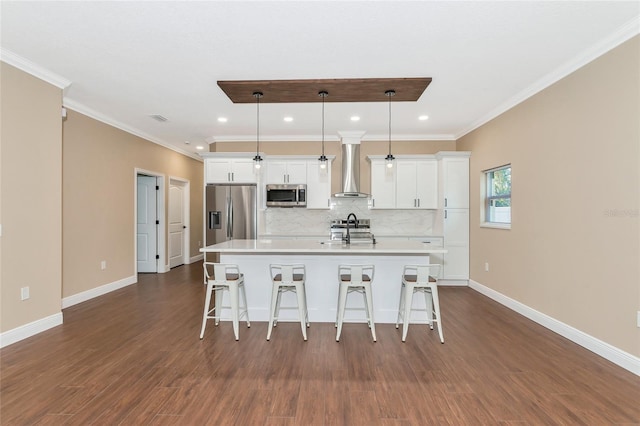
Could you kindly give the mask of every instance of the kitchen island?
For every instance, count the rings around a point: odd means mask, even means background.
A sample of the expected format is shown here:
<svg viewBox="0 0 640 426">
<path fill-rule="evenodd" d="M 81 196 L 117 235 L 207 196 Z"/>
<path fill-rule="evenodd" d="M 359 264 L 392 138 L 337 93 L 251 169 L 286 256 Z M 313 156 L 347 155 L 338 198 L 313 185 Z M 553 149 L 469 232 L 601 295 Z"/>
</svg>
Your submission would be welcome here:
<svg viewBox="0 0 640 426">
<path fill-rule="evenodd" d="M 446 249 L 415 241 L 380 241 L 376 244 L 361 242 L 348 245 L 340 241 L 320 240 L 289 240 L 279 239 L 239 240 L 235 239 L 205 247 L 199 250 L 204 253 L 219 253 L 221 263 L 237 264 L 244 276 L 251 321 L 268 321 L 272 285 L 269 273 L 269 265 L 279 263 L 301 263 L 306 265 L 306 284 L 309 318 L 310 322 L 335 322 L 338 293 L 338 264 L 375 264 L 375 274 L 372 287 L 373 291 L 374 317 L 376 323 L 395 323 L 399 301 L 401 276 L 405 264 L 429 264 L 429 255 L 446 253 Z M 345 321 L 365 322 L 364 312 L 346 311 Z M 363 306 L 362 298 L 354 294 L 348 297 L 347 308 Z M 280 316 L 280 321 L 297 320 L 297 311 L 282 310 Z M 282 306 L 296 306 L 294 294 L 283 294 Z M 425 301 L 420 298 L 413 298 L 417 306 Z"/>
</svg>

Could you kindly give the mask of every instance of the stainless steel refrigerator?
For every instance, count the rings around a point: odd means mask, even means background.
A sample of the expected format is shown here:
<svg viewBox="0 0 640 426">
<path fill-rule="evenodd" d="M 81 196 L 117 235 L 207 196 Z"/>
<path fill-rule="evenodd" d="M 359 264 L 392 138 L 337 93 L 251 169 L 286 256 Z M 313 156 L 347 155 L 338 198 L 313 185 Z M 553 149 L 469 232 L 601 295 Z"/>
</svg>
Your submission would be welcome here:
<svg viewBox="0 0 640 426">
<path fill-rule="evenodd" d="M 257 192 L 256 185 L 219 185 L 207 184 L 205 196 L 206 216 L 206 246 L 227 241 L 233 239 L 257 239 Z"/>
</svg>

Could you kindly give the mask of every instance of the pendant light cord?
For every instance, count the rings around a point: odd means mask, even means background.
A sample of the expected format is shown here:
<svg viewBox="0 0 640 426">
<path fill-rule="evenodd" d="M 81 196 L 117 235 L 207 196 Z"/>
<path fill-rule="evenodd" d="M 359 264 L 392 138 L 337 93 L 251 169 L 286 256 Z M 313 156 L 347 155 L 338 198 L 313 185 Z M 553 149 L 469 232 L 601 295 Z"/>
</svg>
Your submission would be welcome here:
<svg viewBox="0 0 640 426">
<path fill-rule="evenodd" d="M 321 92 L 320 95 L 322 98 L 322 158 L 324 157 L 325 153 L 324 149 L 325 129 L 325 98 L 328 94 L 325 92 Z"/>
<path fill-rule="evenodd" d="M 394 96 L 389 92 L 387 92 L 388 100 L 389 120 L 388 127 L 389 131 L 388 132 L 389 138 L 388 143 L 389 151 L 389 155 L 391 155 L 391 96 Z"/>
<path fill-rule="evenodd" d="M 262 94 L 258 92 L 253 95 L 256 96 L 257 100 L 257 120 L 256 118 L 257 126 L 257 134 L 256 138 L 257 142 L 256 155 L 257 157 L 259 154 L 259 144 L 260 124 L 259 120 L 260 116 L 260 99 Z"/>
</svg>

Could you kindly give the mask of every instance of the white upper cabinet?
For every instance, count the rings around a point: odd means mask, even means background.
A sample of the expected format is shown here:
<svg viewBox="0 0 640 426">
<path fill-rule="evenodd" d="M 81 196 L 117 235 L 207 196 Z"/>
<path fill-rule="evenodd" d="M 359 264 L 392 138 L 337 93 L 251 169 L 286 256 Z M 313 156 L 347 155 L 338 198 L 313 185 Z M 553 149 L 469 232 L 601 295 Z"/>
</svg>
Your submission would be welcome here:
<svg viewBox="0 0 640 426">
<path fill-rule="evenodd" d="M 396 159 L 394 167 L 388 168 L 384 159 L 370 156 L 371 168 L 371 180 L 372 208 L 399 209 L 437 209 L 438 196 L 438 163 L 434 156 L 408 156 Z"/>
<path fill-rule="evenodd" d="M 384 159 L 371 159 L 371 207 L 379 209 L 390 209 L 395 208 L 396 186 L 395 168 L 388 168 Z"/>
<path fill-rule="evenodd" d="M 303 184 L 307 183 L 307 161 L 303 160 L 268 160 L 267 165 L 266 184 Z"/>
<path fill-rule="evenodd" d="M 437 209 L 437 178 L 438 174 L 437 161 L 435 160 L 396 160 L 396 208 L 403 209 L 409 209 L 413 208 L 424 209 Z"/>
<path fill-rule="evenodd" d="M 441 159 L 442 183 L 442 207 L 449 209 L 452 208 L 469 208 L 469 160 L 468 156 L 455 156 L 451 157 L 444 157 Z"/>
<path fill-rule="evenodd" d="M 205 177 L 206 183 L 253 183 L 257 182 L 257 175 L 255 172 L 253 161 L 249 158 L 210 157 L 205 159 Z"/>
<path fill-rule="evenodd" d="M 328 161 L 327 168 L 321 169 L 318 160 L 308 160 L 306 169 L 307 173 L 307 209 L 326 209 L 330 208 L 331 188 L 331 160 Z"/>
</svg>

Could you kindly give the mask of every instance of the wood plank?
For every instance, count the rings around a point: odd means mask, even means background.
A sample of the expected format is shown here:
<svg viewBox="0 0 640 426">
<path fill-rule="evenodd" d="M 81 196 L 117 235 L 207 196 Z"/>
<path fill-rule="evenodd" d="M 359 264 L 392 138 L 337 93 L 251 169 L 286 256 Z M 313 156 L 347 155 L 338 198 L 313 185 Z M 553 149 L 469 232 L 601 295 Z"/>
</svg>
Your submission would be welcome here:
<svg viewBox="0 0 640 426">
<path fill-rule="evenodd" d="M 321 90 L 329 93 L 324 102 L 388 102 L 388 98 L 385 92 L 393 89 L 396 93 L 393 98 L 393 102 L 404 101 L 417 101 L 432 81 L 428 76 L 418 78 L 377 78 L 355 79 L 313 79 L 291 80 L 253 80 L 217 81 L 218 85 L 233 103 L 256 103 L 256 98 L 252 95 L 255 91 L 263 94 L 260 103 L 283 103 L 322 102 L 322 98 L 318 95 Z"/>
</svg>

